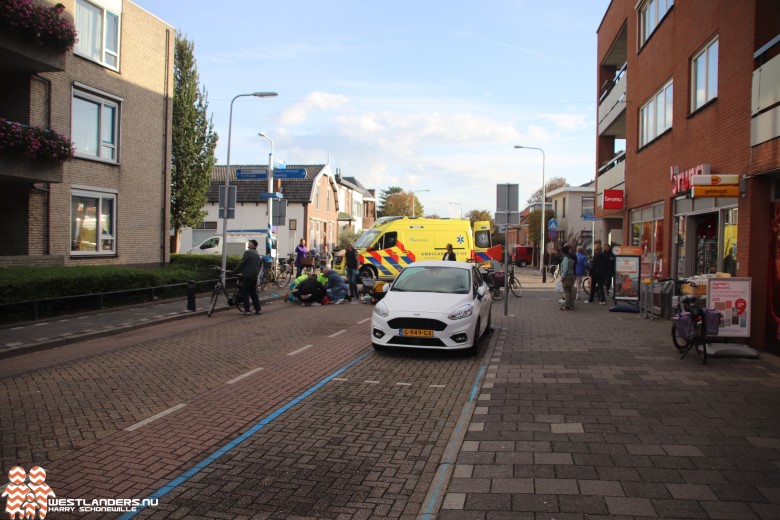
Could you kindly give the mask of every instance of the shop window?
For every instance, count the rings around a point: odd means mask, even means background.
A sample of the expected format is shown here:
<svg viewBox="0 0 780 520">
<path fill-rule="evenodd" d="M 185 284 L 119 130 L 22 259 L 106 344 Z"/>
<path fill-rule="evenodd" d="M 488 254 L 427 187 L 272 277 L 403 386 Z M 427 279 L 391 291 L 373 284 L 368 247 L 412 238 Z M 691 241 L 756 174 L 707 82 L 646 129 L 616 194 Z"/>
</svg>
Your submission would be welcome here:
<svg viewBox="0 0 780 520">
<path fill-rule="evenodd" d="M 640 246 L 642 251 L 641 262 L 641 276 L 662 277 L 665 267 L 663 220 L 663 203 L 637 210 L 633 210 L 631 214 L 632 219 L 631 232 L 631 245 Z"/>
<path fill-rule="evenodd" d="M 717 96 L 718 92 L 718 39 L 716 38 L 708 43 L 692 60 L 691 70 L 692 78 L 691 86 L 692 90 L 691 101 L 692 106 L 690 111 L 695 111 L 702 107 Z"/>
<path fill-rule="evenodd" d="M 116 254 L 116 230 L 115 226 L 116 204 L 116 196 L 111 194 L 92 192 L 73 192 L 71 200 L 71 255 Z"/>
<path fill-rule="evenodd" d="M 738 212 L 737 208 L 733 208 L 724 211 L 724 221 L 723 238 L 724 242 L 723 255 L 724 255 L 722 271 L 728 273 L 732 276 L 736 276 L 737 270 L 737 226 Z"/>
</svg>

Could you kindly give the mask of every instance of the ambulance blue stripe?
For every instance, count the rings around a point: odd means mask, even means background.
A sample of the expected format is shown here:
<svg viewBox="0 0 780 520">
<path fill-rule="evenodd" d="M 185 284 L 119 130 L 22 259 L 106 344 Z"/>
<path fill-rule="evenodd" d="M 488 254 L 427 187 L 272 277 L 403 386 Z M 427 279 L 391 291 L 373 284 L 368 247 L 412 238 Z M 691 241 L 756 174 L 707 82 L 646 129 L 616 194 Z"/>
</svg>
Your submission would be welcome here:
<svg viewBox="0 0 780 520">
<path fill-rule="evenodd" d="M 367 256 L 367 257 L 370 261 L 381 273 L 382 274 L 387 276 L 391 276 L 391 272 L 385 267 L 382 265 L 383 264 L 371 256 Z"/>
<path fill-rule="evenodd" d="M 392 257 L 388 256 L 386 257 L 385 257 L 388 263 L 392 265 L 399 272 L 402 268 L 402 266 L 397 263 Z"/>
<path fill-rule="evenodd" d="M 410 257 L 406 256 L 401 256 L 400 258 L 404 260 L 406 263 L 408 265 L 412 263 L 414 263 L 413 262 Z"/>
</svg>

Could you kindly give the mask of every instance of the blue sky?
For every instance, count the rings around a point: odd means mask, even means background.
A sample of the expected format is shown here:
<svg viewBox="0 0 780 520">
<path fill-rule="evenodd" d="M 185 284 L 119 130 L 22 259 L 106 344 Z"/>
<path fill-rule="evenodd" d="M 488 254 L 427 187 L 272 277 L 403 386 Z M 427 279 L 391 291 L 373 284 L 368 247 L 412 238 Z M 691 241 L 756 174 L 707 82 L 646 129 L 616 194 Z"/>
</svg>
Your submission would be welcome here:
<svg viewBox="0 0 780 520">
<path fill-rule="evenodd" d="M 237 0 L 209 1 L 135 0 L 137 4 L 175 27 L 193 41 L 201 83 L 208 91 L 209 110 L 220 138 L 217 150 L 218 164 L 226 163 L 230 101 L 235 95 L 257 91 L 279 92 L 276 98 L 240 98 L 234 103 L 231 148 L 231 164 L 266 164 L 271 143 L 256 135 L 261 130 L 275 140 L 275 159 L 291 164 L 326 163 L 378 191 L 396 185 L 408 190 L 431 190 L 417 195 L 427 213 L 453 218 L 474 208 L 495 211 L 497 183 L 519 183 L 520 205 L 541 185 L 542 154 L 535 150 L 514 150 L 516 144 L 542 148 L 546 154 L 545 175 L 564 177 L 574 186 L 593 179 L 595 168 L 596 68 L 596 31 L 610 0 L 490 0 L 480 3 L 457 0 L 330 1 L 326 2 L 291 0 L 284 2 Z"/>
</svg>

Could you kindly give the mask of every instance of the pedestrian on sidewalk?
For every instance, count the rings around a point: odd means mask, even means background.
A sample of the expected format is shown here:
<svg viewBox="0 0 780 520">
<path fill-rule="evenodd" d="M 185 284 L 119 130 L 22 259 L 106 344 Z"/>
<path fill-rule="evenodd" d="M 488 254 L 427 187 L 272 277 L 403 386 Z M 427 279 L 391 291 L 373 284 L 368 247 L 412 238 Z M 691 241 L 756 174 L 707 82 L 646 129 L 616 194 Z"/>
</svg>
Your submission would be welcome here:
<svg viewBox="0 0 780 520">
<path fill-rule="evenodd" d="M 303 268 L 303 261 L 306 257 L 308 252 L 306 245 L 306 240 L 301 237 L 299 244 L 295 249 L 296 257 L 295 263 L 296 269 L 296 278 L 301 276 Z"/>
<path fill-rule="evenodd" d="M 443 256 L 442 260 L 447 261 L 457 261 L 456 256 L 454 252 L 453 251 L 453 247 L 451 243 L 446 244 L 446 251 Z"/>
<path fill-rule="evenodd" d="M 609 265 L 609 257 L 604 253 L 600 244 L 596 244 L 594 250 L 594 255 L 590 265 L 591 285 L 591 292 L 588 303 L 593 303 L 596 295 L 598 292 L 599 303 L 605 306 L 606 302 L 604 282 L 605 284 L 605 279 L 608 275 L 610 270 Z"/>
<path fill-rule="evenodd" d="M 583 279 L 588 273 L 589 264 L 587 256 L 584 251 L 583 246 L 577 246 L 575 273 L 576 277 L 575 282 L 575 299 L 580 300 L 579 292 L 581 288 Z"/>
<path fill-rule="evenodd" d="M 357 282 L 359 273 L 358 268 L 358 254 L 353 245 L 348 243 L 345 247 L 345 256 L 346 276 L 349 289 L 350 298 L 357 298 L 358 296 Z"/>
<path fill-rule="evenodd" d="M 608 243 L 604 247 L 604 252 L 609 260 L 609 271 L 605 279 L 605 284 L 606 294 L 609 295 L 612 288 L 615 272 L 615 261 L 616 261 L 614 252 L 612 250 L 612 245 Z"/>
<path fill-rule="evenodd" d="M 241 276 L 241 290 L 244 309 L 244 313 L 249 313 L 251 310 L 249 304 L 250 297 L 256 314 L 261 314 L 261 307 L 257 291 L 257 282 L 260 271 L 261 259 L 257 251 L 258 242 L 253 239 L 248 241 L 248 247 L 234 271 Z"/>
<path fill-rule="evenodd" d="M 561 264 L 561 281 L 563 286 L 565 303 L 561 306 L 561 310 L 572 310 L 574 307 L 574 285 L 576 277 L 576 265 L 577 259 L 576 255 L 572 254 L 570 246 L 567 244 L 562 247 L 563 258 Z"/>
</svg>

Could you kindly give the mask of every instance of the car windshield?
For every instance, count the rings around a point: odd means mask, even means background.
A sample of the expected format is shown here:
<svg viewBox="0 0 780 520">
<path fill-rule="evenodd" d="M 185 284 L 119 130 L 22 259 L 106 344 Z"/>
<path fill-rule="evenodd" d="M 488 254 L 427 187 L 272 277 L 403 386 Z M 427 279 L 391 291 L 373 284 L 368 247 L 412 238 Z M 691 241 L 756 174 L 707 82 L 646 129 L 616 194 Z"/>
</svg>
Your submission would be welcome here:
<svg viewBox="0 0 780 520">
<path fill-rule="evenodd" d="M 406 292 L 465 294 L 469 293 L 471 284 L 470 277 L 470 270 L 460 268 L 433 266 L 414 266 L 405 268 L 392 284 L 391 291 Z"/>
<path fill-rule="evenodd" d="M 355 242 L 354 247 L 357 249 L 362 249 L 366 248 L 371 245 L 380 233 L 378 230 L 372 229 L 366 232 Z"/>
</svg>

